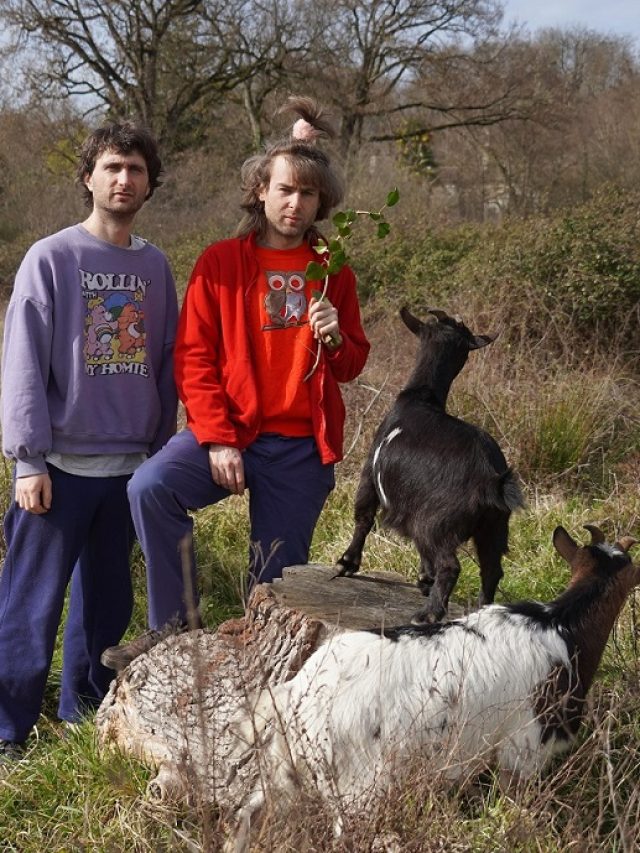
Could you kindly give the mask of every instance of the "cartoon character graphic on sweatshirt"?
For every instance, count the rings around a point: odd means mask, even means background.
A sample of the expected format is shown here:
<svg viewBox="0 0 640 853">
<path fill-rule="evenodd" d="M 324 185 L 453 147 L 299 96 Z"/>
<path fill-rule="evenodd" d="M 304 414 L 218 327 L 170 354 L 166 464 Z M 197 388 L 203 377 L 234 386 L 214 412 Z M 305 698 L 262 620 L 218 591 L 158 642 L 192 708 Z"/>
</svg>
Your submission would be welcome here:
<svg viewBox="0 0 640 853">
<path fill-rule="evenodd" d="M 144 320 L 144 315 L 142 310 L 133 302 L 127 302 L 123 306 L 117 318 L 119 349 L 119 354 L 133 357 L 140 352 L 144 352 L 145 343 Z"/>
<path fill-rule="evenodd" d="M 128 372 L 147 375 L 146 356 L 146 340 L 143 304 L 149 282 L 145 281 L 134 275 L 99 273 L 90 273 L 80 269 L 82 292 L 86 302 L 84 351 L 86 372 L 90 375 L 101 375 Z"/>
<path fill-rule="evenodd" d="M 117 328 L 117 323 L 105 305 L 103 298 L 99 297 L 87 301 L 87 312 L 85 324 L 85 344 L 84 348 L 85 358 L 95 360 L 102 358 L 111 358 L 114 352 L 112 344 Z"/>
<path fill-rule="evenodd" d="M 263 330 L 271 330 L 303 325 L 307 322 L 303 318 L 307 309 L 307 299 L 304 291 L 306 282 L 304 272 L 292 272 L 266 271 L 265 276 L 269 290 L 264 300 L 264 304 L 269 322 L 263 325 Z"/>
</svg>

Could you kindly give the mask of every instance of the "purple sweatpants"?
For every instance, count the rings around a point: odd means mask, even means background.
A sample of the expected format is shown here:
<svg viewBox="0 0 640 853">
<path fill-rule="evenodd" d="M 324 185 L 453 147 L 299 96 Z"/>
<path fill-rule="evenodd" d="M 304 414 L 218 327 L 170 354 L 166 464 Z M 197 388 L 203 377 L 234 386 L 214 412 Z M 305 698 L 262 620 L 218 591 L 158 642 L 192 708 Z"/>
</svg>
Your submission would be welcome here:
<svg viewBox="0 0 640 853">
<path fill-rule="evenodd" d="M 98 705 L 115 673 L 100 664 L 100 652 L 120 641 L 131 617 L 133 600 L 129 563 L 133 532 L 126 493 L 127 477 L 94 478 L 71 475 L 49 466 L 53 492 L 52 508 L 46 514 L 34 515 L 19 508 L 13 501 L 6 515 L 4 526 L 7 549 L 0 579 L 0 738 L 19 742 L 25 739 L 40 713 L 67 587 L 73 572 L 69 609 L 64 635 L 62 683 L 58 714 L 63 720 L 78 721 L 86 710 Z"/>
<path fill-rule="evenodd" d="M 192 432 L 186 429 L 172 438 L 164 448 L 140 466 L 130 480 L 128 491 L 134 525 L 146 559 L 148 594 L 149 625 L 157 630 L 173 618 L 186 622 L 186 610 L 181 548 L 185 535 L 190 543 L 194 523 L 187 512 L 213 504 L 229 496 L 230 492 L 214 483 L 210 472 L 207 447 L 199 445 Z M 326 500 L 334 485 L 334 466 L 322 464 L 313 438 L 293 438 L 263 433 L 243 454 L 246 486 L 249 492 L 250 532 L 249 583 L 268 582 L 281 577 L 283 568 L 289 565 L 306 563 L 315 525 Z M 189 552 L 190 567 L 195 567 L 195 557 L 192 546 Z"/>
</svg>

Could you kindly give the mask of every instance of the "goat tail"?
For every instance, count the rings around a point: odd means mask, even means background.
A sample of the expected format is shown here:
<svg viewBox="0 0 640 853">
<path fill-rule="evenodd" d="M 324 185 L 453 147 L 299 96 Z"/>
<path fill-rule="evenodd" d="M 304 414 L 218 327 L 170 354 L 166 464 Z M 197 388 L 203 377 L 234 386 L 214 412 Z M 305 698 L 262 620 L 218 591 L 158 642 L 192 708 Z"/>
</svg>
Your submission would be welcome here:
<svg viewBox="0 0 640 853">
<path fill-rule="evenodd" d="M 526 504 L 524 498 L 517 475 L 510 467 L 499 477 L 498 486 L 499 493 L 502 502 L 507 508 L 511 512 L 524 508 Z"/>
</svg>

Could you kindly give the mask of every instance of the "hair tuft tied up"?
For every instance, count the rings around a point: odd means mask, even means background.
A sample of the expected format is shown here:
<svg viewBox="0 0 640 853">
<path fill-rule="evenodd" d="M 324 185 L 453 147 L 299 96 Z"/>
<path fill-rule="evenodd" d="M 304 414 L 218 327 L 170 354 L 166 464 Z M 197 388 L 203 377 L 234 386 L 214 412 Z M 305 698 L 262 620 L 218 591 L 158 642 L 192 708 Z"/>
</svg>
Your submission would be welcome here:
<svg viewBox="0 0 640 853">
<path fill-rule="evenodd" d="M 259 196 L 263 188 L 268 187 L 270 181 L 273 161 L 279 156 L 286 158 L 298 180 L 302 183 L 318 188 L 320 201 L 316 221 L 327 219 L 332 211 L 344 198 L 344 181 L 342 175 L 331 162 L 329 156 L 316 144 L 322 137 L 333 138 L 336 134 L 334 127 L 313 99 L 301 96 L 290 96 L 277 113 L 292 113 L 298 117 L 286 135 L 266 146 L 264 152 L 249 158 L 243 165 L 241 172 L 241 204 L 244 214 L 236 230 L 236 236 L 245 237 L 253 231 L 259 237 L 265 233 L 266 223 L 264 208 Z"/>
</svg>

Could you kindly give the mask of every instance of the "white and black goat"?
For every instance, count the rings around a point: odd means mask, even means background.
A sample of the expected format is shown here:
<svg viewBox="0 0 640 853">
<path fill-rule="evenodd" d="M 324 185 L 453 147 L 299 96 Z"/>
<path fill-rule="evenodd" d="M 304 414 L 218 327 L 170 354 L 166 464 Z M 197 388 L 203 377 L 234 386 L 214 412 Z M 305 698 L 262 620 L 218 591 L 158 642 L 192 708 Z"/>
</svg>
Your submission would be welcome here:
<svg viewBox="0 0 640 853">
<path fill-rule="evenodd" d="M 235 814 L 245 837 L 252 815 L 263 806 L 267 788 L 279 799 L 295 796 L 298 782 L 309 779 L 338 817 L 365 806 L 418 768 L 449 781 L 465 781 L 488 767 L 496 768 L 504 782 L 525 779 L 540 771 L 552 755 L 568 749 L 577 732 L 589 690 L 611 630 L 630 590 L 640 583 L 640 572 L 626 551 L 637 541 L 628 536 L 609 546 L 598 528 L 589 526 L 591 543 L 581 548 L 561 526 L 552 534 L 555 547 L 572 568 L 569 588 L 551 603 L 528 601 L 505 605 L 491 605 L 452 622 L 402 628 L 380 633 L 352 630 L 332 637 L 316 650 L 292 680 L 260 693 L 254 705 L 237 716 L 234 726 L 237 743 L 233 764 L 241 765 L 249 755 L 260 756 L 263 780 L 245 797 Z"/>
<path fill-rule="evenodd" d="M 379 427 L 360 477 L 354 506 L 355 526 L 352 541 L 338 561 L 339 575 L 352 575 L 360 569 L 365 540 L 381 506 L 383 524 L 412 540 L 420 556 L 419 585 L 428 600 L 412 621 L 417 624 L 435 622 L 443 617 L 460 572 L 456 549 L 470 538 L 474 541 L 481 573 L 480 605 L 491 603 L 503 574 L 501 561 L 508 548 L 508 528 L 511 512 L 524 505 L 520 488 L 495 440 L 485 431 L 447 413 L 445 407 L 450 386 L 466 362 L 470 351 L 490 344 L 496 336 L 473 334 L 462 321 L 438 310 L 429 310 L 429 322 L 421 322 L 404 307 L 400 314 L 406 326 L 420 339 L 417 362 L 408 382 Z"/>
</svg>

